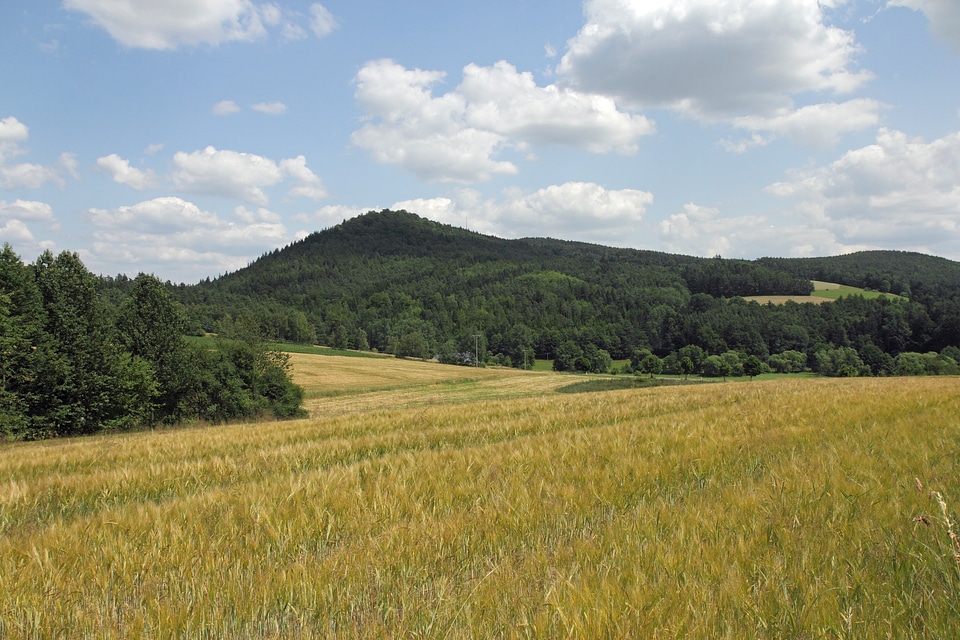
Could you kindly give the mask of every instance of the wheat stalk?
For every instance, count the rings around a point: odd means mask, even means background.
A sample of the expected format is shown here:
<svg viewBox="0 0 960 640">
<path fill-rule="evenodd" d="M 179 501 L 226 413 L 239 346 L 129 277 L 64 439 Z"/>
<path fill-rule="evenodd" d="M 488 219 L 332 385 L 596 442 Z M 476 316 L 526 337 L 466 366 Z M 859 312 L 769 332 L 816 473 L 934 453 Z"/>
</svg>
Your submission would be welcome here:
<svg viewBox="0 0 960 640">
<path fill-rule="evenodd" d="M 955 559 L 960 566 L 960 537 L 954 532 L 953 523 L 949 515 L 946 503 L 941 494 L 936 491 L 932 491 L 931 495 L 935 498 L 939 505 L 944 518 L 949 536 L 953 544 L 953 551 Z"/>
</svg>

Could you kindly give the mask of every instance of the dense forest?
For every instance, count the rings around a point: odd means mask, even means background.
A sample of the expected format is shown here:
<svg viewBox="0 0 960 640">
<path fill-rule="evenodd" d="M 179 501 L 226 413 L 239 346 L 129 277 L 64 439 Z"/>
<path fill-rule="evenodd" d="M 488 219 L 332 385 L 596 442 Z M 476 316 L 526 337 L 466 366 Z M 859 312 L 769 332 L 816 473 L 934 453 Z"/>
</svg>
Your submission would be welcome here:
<svg viewBox="0 0 960 640">
<path fill-rule="evenodd" d="M 7 244 L 0 250 L 0 438 L 27 439 L 83 434 L 195 420 L 216 422 L 268 414 L 283 418 L 301 414 L 303 391 L 289 380 L 286 355 L 267 348 L 255 329 L 236 322 L 231 339 L 218 341 L 211 348 L 193 345 L 185 339 L 186 322 L 180 305 L 174 301 L 166 287 L 152 276 L 142 275 L 127 282 L 121 304 L 111 304 L 102 280 L 90 273 L 76 254 L 64 252 L 55 257 L 48 251 L 26 266 Z"/>
<path fill-rule="evenodd" d="M 184 305 L 192 331 L 218 333 L 240 319 L 253 319 L 260 332 L 272 339 L 368 350 L 468 364 L 477 360 L 520 367 L 546 357 L 560 370 L 605 371 L 612 360 L 631 360 L 630 369 L 642 368 L 683 373 L 690 359 L 695 373 L 726 375 L 725 361 L 734 375 L 760 362 L 761 370 L 790 371 L 808 368 L 830 375 L 879 375 L 899 373 L 947 373 L 955 371 L 960 350 L 960 263 L 915 253 L 879 251 L 827 258 L 738 260 L 699 258 L 539 238 L 504 240 L 429 221 L 409 212 L 388 210 L 362 215 L 265 255 L 244 269 L 191 286 L 169 286 L 170 293 Z M 811 293 L 813 278 L 897 294 L 873 299 L 855 296 L 820 305 L 806 304 L 761 305 L 743 298 L 758 295 L 803 295 Z M 120 295 L 131 283 L 120 277 L 107 283 Z"/>
</svg>

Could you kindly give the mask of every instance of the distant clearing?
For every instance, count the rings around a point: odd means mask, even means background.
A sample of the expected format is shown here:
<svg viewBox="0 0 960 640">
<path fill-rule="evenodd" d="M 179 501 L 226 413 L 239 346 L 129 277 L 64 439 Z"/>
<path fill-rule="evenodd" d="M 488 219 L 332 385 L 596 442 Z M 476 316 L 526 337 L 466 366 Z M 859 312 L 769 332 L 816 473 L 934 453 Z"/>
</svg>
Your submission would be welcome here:
<svg viewBox="0 0 960 640">
<path fill-rule="evenodd" d="M 809 296 L 750 296 L 745 298 L 746 300 L 755 301 L 762 305 L 770 303 L 775 305 L 784 304 L 789 301 L 800 303 L 822 304 L 826 302 L 831 302 L 841 297 L 854 295 L 858 295 L 868 299 L 887 297 L 895 299 L 901 299 L 901 297 L 893 294 L 887 294 L 875 291 L 868 291 L 860 288 L 820 281 L 812 281 L 816 290 Z"/>
</svg>

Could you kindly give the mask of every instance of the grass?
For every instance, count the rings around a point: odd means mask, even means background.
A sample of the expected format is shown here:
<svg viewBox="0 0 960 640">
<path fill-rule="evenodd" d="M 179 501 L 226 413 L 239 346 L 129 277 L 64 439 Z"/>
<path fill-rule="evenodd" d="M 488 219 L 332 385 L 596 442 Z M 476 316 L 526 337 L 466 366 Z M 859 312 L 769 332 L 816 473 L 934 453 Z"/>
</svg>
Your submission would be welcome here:
<svg viewBox="0 0 960 640">
<path fill-rule="evenodd" d="M 379 358 L 392 357 L 373 352 L 365 351 L 335 349 L 323 346 L 280 342 L 276 343 L 268 343 L 268 347 L 275 350 L 290 353 L 330 356 L 354 357 L 363 358 Z M 211 345 L 216 336 L 212 334 L 205 336 L 187 336 L 186 339 L 190 342 L 200 345 Z"/>
<path fill-rule="evenodd" d="M 811 295 L 807 296 L 749 296 L 744 299 L 754 301 L 762 305 L 770 303 L 775 304 L 784 304 L 789 301 L 804 303 L 820 304 L 848 296 L 857 295 L 869 299 L 873 299 L 881 297 L 887 297 L 893 299 L 902 299 L 900 296 L 833 283 L 818 281 L 813 281 L 815 289 Z"/>
<path fill-rule="evenodd" d="M 815 289 L 813 296 L 834 300 L 843 297 L 853 295 L 858 295 L 868 299 L 873 299 L 881 297 L 886 297 L 894 299 L 902 299 L 895 294 L 883 293 L 877 291 L 869 290 L 833 283 L 814 281 Z"/>
<path fill-rule="evenodd" d="M 960 399 L 955 378 L 791 379 L 562 394 L 562 387 L 594 380 L 539 373 L 445 367 L 423 363 L 304 356 L 294 361 L 298 377 L 311 381 L 312 418 L 294 421 L 0 445 L 0 637 L 193 638 L 528 638 L 953 637 L 960 614 L 960 549 L 950 534 L 960 494 Z M 343 395 L 322 395 L 329 383 Z"/>
</svg>

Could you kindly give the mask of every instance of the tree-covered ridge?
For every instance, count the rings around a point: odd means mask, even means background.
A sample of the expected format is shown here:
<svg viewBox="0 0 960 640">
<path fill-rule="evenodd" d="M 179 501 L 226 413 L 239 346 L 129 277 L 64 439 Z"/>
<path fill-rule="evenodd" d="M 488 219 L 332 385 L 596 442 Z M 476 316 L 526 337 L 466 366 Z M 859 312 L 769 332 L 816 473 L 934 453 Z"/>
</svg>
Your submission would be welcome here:
<svg viewBox="0 0 960 640">
<path fill-rule="evenodd" d="M 89 272 L 75 253 L 43 253 L 34 264 L 25 265 L 7 244 L 0 251 L 0 437 L 23 438 L 75 435 L 190 420 L 219 421 L 265 414 L 287 417 L 300 413 L 303 392 L 289 381 L 286 358 L 263 347 L 263 343 L 254 339 L 223 342 L 214 350 L 192 346 L 184 339 L 185 322 L 181 307 L 172 298 L 166 287 L 152 276 L 142 275 L 124 282 L 120 305 L 110 305 L 103 293 L 104 282 Z"/>
<path fill-rule="evenodd" d="M 239 317 L 254 319 L 269 337 L 296 342 L 319 342 L 342 348 L 357 348 L 467 363 L 477 358 L 521 366 L 535 357 L 554 359 L 578 369 L 599 370 L 607 360 L 633 358 L 639 350 L 664 359 L 668 369 L 682 361 L 668 359 L 687 347 L 701 348 L 708 357 L 737 352 L 742 362 L 752 355 L 773 368 L 779 367 L 785 352 L 802 354 L 808 366 L 816 366 L 816 353 L 850 347 L 875 365 L 861 367 L 862 372 L 894 371 L 894 364 L 876 359 L 875 348 L 892 360 L 902 353 L 933 353 L 960 344 L 960 265 L 940 258 L 897 252 L 870 252 L 833 258 L 737 260 L 699 258 L 543 238 L 501 239 L 430 221 L 408 212 L 380 211 L 362 215 L 268 254 L 240 271 L 194 285 L 171 288 L 185 306 L 194 331 L 215 331 Z M 907 294 L 903 300 L 848 298 L 822 306 L 795 304 L 762 306 L 742 299 L 748 295 L 809 295 L 813 278 Z"/>
</svg>

